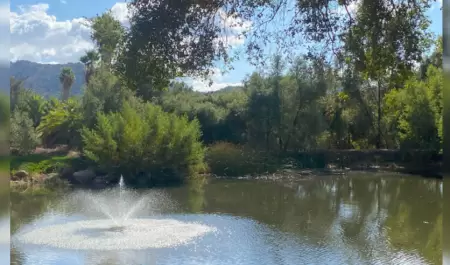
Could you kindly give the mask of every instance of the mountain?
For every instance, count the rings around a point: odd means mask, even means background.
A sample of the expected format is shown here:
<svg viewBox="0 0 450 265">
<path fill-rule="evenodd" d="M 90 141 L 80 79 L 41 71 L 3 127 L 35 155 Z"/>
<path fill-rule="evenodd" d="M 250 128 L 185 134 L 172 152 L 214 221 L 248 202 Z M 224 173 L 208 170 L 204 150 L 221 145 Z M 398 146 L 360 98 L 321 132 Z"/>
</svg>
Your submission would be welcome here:
<svg viewBox="0 0 450 265">
<path fill-rule="evenodd" d="M 228 91 L 226 92 L 238 89 L 242 89 L 244 87 L 240 86 L 227 86 L 219 90 L 222 91 Z"/>
<path fill-rule="evenodd" d="M 15 62 L 11 62 L 9 71 L 11 76 L 15 77 L 17 79 L 26 79 L 24 82 L 24 86 L 31 89 L 41 95 L 47 97 L 52 96 L 59 97 L 61 89 L 61 85 L 59 79 L 60 70 L 64 67 L 71 67 L 76 78 L 71 90 L 71 95 L 78 95 L 81 93 L 81 89 L 84 84 L 84 65 L 81 63 L 53 64 L 42 64 L 24 60 L 20 60 Z"/>
<path fill-rule="evenodd" d="M 47 97 L 52 96 L 59 97 L 61 90 L 61 85 L 59 79 L 59 75 L 63 67 L 71 67 L 76 78 L 71 90 L 71 95 L 77 95 L 81 94 L 81 89 L 84 84 L 84 65 L 81 63 L 53 64 L 44 64 L 23 60 L 19 60 L 10 64 L 9 74 L 17 79 L 25 79 L 24 84 L 25 87 L 30 89 L 43 96 Z M 230 91 L 243 88 L 240 86 L 228 86 L 218 91 Z M 4 72 L 7 77 L 8 72 L 6 67 L 6 71 L 0 71 L 0 77 Z M 5 91 L 9 94 L 9 86 Z M 4 79 L 9 82 L 9 77 Z M 0 90 L 4 90 L 1 86 Z"/>
</svg>

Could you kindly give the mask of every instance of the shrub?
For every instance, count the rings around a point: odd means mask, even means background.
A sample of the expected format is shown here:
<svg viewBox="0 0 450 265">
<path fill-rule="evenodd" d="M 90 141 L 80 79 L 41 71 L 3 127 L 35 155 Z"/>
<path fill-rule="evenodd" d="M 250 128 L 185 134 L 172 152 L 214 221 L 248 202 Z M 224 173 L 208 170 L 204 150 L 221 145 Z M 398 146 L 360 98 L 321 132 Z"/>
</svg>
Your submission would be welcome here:
<svg viewBox="0 0 450 265">
<path fill-rule="evenodd" d="M 31 153 L 35 149 L 39 143 L 39 139 L 34 127 L 33 126 L 33 122 L 25 112 L 15 111 L 11 118 L 11 131 L 10 140 L 11 148 L 16 150 L 19 154 L 24 155 Z"/>
<path fill-rule="evenodd" d="M 206 159 L 210 172 L 213 174 L 221 176 L 242 176 L 250 174 L 258 174 L 270 172 L 275 172 L 277 168 L 278 162 L 274 157 L 267 153 L 254 150 L 247 147 L 225 142 L 218 142 L 208 148 Z"/>
<path fill-rule="evenodd" d="M 117 77 L 107 69 L 100 67 L 91 77 L 89 82 L 85 88 L 82 99 L 83 120 L 85 125 L 90 128 L 93 128 L 96 122 L 96 114 L 99 112 L 107 113 L 120 111 L 124 102 L 128 100 L 133 94 L 131 91 L 121 85 Z"/>
<path fill-rule="evenodd" d="M 80 102 L 75 99 L 70 99 L 64 102 L 60 101 L 52 103 L 55 104 L 42 119 L 40 124 L 37 128 L 37 131 L 42 138 L 45 145 L 50 146 L 57 144 L 66 144 L 71 147 L 75 147 L 79 146 L 81 142 L 79 129 L 80 130 L 82 126 L 82 118 Z"/>
<path fill-rule="evenodd" d="M 83 151 L 86 157 L 96 163 L 102 171 L 122 174 L 128 183 L 138 185 L 148 185 L 175 181 L 178 182 L 198 172 L 204 168 L 204 149 L 200 141 L 200 128 L 197 120 L 190 122 L 185 116 L 181 117 L 164 112 L 161 108 L 150 103 L 142 103 L 132 107 L 127 101 L 120 112 L 107 114 L 100 113 L 97 118 L 97 126 L 93 129 L 83 128 L 82 132 L 83 146 Z"/>
</svg>

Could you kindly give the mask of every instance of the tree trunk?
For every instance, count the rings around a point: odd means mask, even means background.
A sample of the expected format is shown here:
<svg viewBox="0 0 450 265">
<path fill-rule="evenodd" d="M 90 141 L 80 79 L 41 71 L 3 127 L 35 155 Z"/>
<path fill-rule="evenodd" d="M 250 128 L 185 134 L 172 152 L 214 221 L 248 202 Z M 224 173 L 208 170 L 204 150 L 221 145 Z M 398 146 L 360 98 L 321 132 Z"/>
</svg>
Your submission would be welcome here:
<svg viewBox="0 0 450 265">
<path fill-rule="evenodd" d="M 70 88 L 64 87 L 63 86 L 62 101 L 67 101 L 69 97 Z"/>
<path fill-rule="evenodd" d="M 283 151 L 286 152 L 292 135 L 295 130 L 296 126 L 298 122 L 298 117 L 300 112 L 300 108 L 299 110 L 298 108 L 296 114 L 294 118 L 292 127 L 288 135 L 284 146 Z"/>
<path fill-rule="evenodd" d="M 376 144 L 376 148 L 379 149 L 381 148 L 381 92 L 380 81 L 378 81 L 378 128 Z"/>
</svg>

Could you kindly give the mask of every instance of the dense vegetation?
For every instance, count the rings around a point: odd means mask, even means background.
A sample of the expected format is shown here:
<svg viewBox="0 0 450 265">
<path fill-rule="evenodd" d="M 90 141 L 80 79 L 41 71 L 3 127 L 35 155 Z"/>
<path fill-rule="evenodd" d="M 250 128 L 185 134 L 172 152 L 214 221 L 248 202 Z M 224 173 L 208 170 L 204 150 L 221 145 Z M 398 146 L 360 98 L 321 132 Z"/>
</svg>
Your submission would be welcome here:
<svg viewBox="0 0 450 265">
<path fill-rule="evenodd" d="M 107 173 L 121 173 L 133 182 L 147 184 L 163 179 L 178 180 L 204 171 L 206 162 L 213 173 L 234 175 L 271 171 L 276 160 L 289 154 L 314 150 L 373 149 L 428 150 L 438 154 L 442 147 L 442 38 L 434 38 L 426 32 L 429 22 L 424 13 L 429 5 L 421 1 L 398 1 L 393 7 L 380 0 L 359 4 L 344 28 L 338 20 L 328 19 L 341 31 L 338 44 L 331 42 L 333 57 L 317 50 L 286 59 L 281 55 L 270 55 L 271 64 L 265 71 L 255 72 L 246 78 L 242 87 L 210 93 L 197 92 L 183 83 L 173 82 L 174 78 L 186 75 L 207 76 L 214 61 L 222 58 L 230 62 L 224 44 L 217 45 L 220 29 L 204 20 L 218 10 L 242 19 L 252 17 L 253 9 L 273 10 L 269 3 L 249 1 L 233 11 L 227 11 L 229 6 L 213 2 L 196 5 L 183 1 L 168 2 L 162 1 L 150 6 L 143 1 L 134 0 L 129 4 L 138 10 L 131 19 L 131 28 L 126 29 L 108 12 L 92 19 L 92 38 L 96 45 L 95 49 L 87 52 L 80 60 L 85 66 L 84 85 L 82 96 L 69 97 L 71 89 L 77 78 L 70 68 L 62 68 L 60 75 L 61 99 L 51 98 L 46 99 L 24 88 L 22 80 L 11 79 L 12 140 L 11 145 L 19 154 L 28 154 L 38 145 L 51 146 L 65 144 L 82 152 L 83 156 L 100 171 Z M 301 14 L 296 22 L 297 29 L 312 39 L 313 43 L 322 44 L 320 40 L 331 33 L 328 28 L 314 29 L 326 22 L 312 11 L 322 10 L 323 6 L 299 1 L 297 7 Z M 249 41 L 248 56 L 261 45 L 268 33 L 256 27 L 250 33 L 262 42 Z M 167 12 L 180 19 L 163 20 Z M 347 7 L 349 3 L 339 1 L 338 5 Z M 156 26 L 157 32 L 147 29 Z"/>
</svg>

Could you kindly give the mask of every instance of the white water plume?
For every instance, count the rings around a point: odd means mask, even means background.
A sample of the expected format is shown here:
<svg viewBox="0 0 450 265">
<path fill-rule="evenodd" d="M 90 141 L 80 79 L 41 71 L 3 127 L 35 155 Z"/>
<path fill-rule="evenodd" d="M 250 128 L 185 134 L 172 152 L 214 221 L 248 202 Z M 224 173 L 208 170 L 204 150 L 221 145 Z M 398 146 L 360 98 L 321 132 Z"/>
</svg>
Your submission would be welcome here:
<svg viewBox="0 0 450 265">
<path fill-rule="evenodd" d="M 61 208 L 76 208 L 76 213 L 80 213 L 84 216 L 83 220 L 40 227 L 18 234 L 18 239 L 24 244 L 34 244 L 66 249 L 95 250 L 114 250 L 160 248 L 171 247 L 187 243 L 198 237 L 215 230 L 214 228 L 201 224 L 179 221 L 172 219 L 163 219 L 147 218 L 155 215 L 158 211 L 171 209 L 172 201 L 165 193 L 155 190 L 140 192 L 127 188 L 122 176 L 119 183 L 115 188 L 99 191 L 88 191 L 84 190 L 76 192 L 68 196 Z"/>
<path fill-rule="evenodd" d="M 21 242 L 28 244 L 36 244 L 59 248 L 85 250 L 117 250 L 138 249 L 161 248 L 172 247 L 188 243 L 192 240 L 205 234 L 214 231 L 215 229 L 205 225 L 194 223 L 183 222 L 171 219 L 130 219 L 123 223 L 121 227 L 117 227 L 114 223 L 109 220 L 102 220 L 82 221 L 50 226 L 36 229 L 18 236 Z"/>
</svg>

